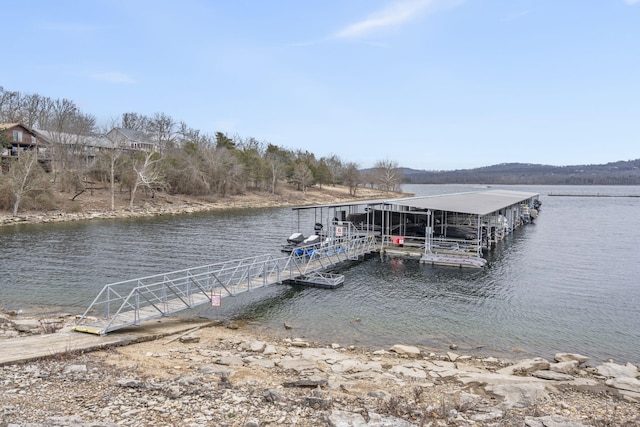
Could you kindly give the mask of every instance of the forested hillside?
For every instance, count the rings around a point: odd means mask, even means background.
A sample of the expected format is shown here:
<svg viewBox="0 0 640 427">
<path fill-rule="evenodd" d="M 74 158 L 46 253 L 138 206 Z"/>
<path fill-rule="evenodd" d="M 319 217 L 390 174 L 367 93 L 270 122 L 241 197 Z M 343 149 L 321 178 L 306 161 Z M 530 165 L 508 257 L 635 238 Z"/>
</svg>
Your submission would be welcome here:
<svg viewBox="0 0 640 427">
<path fill-rule="evenodd" d="M 519 163 L 507 163 L 472 169 L 445 171 L 431 171 L 402 168 L 404 183 L 437 184 L 451 183 L 472 184 L 518 184 L 525 185 L 529 184 L 550 185 L 640 185 L 640 159 L 593 165 L 555 166 L 548 165 Z"/>
</svg>

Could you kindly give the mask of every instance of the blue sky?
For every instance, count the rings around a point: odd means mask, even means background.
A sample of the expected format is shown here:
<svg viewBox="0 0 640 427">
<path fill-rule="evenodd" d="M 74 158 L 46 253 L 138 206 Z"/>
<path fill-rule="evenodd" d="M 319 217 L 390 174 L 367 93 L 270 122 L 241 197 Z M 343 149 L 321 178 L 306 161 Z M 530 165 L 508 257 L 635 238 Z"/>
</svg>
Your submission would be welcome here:
<svg viewBox="0 0 640 427">
<path fill-rule="evenodd" d="M 307 150 L 321 157 L 334 154 L 365 169 L 379 160 L 391 160 L 410 168 L 436 170 L 470 168 L 508 162 L 539 163 L 557 165 L 595 164 L 640 158 L 640 0 L 237 0 L 152 0 L 11 0 L 3 2 L 5 62 L 0 68 L 0 83 L 5 89 L 74 100 L 84 112 L 95 116 L 101 126 L 129 111 L 151 116 L 159 111 L 206 133 L 224 132 L 230 136 L 250 137 L 287 148 Z"/>
</svg>

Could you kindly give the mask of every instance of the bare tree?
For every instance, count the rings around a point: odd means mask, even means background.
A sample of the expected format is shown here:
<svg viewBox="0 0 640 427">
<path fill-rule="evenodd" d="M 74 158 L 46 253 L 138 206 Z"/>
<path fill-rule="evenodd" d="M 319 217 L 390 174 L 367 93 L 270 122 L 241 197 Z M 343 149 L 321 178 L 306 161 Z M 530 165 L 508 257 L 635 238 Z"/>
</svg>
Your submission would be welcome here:
<svg viewBox="0 0 640 427">
<path fill-rule="evenodd" d="M 402 175 L 397 162 L 386 159 L 377 161 L 375 167 L 375 173 L 378 184 L 378 188 L 385 191 L 391 191 L 395 192 L 400 191 L 402 180 Z"/>
<path fill-rule="evenodd" d="M 115 184 L 117 172 L 117 167 L 124 151 L 122 147 L 115 141 L 108 139 L 110 145 L 99 152 L 98 161 L 103 165 L 102 170 L 106 169 L 108 176 L 110 188 L 110 208 L 113 212 L 115 209 Z M 112 119 L 110 123 L 103 127 L 101 132 L 106 135 L 108 129 L 115 127 L 116 121 Z"/>
<path fill-rule="evenodd" d="M 269 144 L 265 152 L 265 161 L 268 168 L 271 184 L 271 190 L 272 194 L 275 194 L 278 181 L 284 178 L 286 169 L 288 167 L 291 157 L 291 153 L 272 144 Z"/>
<path fill-rule="evenodd" d="M 340 180 L 345 168 L 343 163 L 337 155 L 333 154 L 328 157 L 329 158 L 324 159 L 324 163 L 325 163 L 330 173 L 330 181 L 331 185 L 335 186 Z"/>
<path fill-rule="evenodd" d="M 238 143 L 235 153 L 241 163 L 242 163 L 245 174 L 244 180 L 246 181 L 248 187 L 258 188 L 265 183 L 264 182 L 266 173 L 265 163 L 263 159 L 263 155 L 265 150 L 264 144 L 253 138 L 248 138 Z"/>
<path fill-rule="evenodd" d="M 133 159 L 132 167 L 135 174 L 135 178 L 131 188 L 130 209 L 133 208 L 135 196 L 138 188 L 143 187 L 147 188 L 154 193 L 156 189 L 164 187 L 165 183 L 164 177 L 160 168 L 160 163 L 162 159 L 158 153 L 154 152 L 148 152 L 144 153 L 141 153 L 141 158 Z"/>
<path fill-rule="evenodd" d="M 24 96 L 21 103 L 21 109 L 22 113 L 20 122 L 24 125 L 31 129 L 35 127 L 40 116 L 41 105 L 42 101 L 42 97 L 36 94 L 30 94 Z"/>
<path fill-rule="evenodd" d="M 295 165 L 291 181 L 296 184 L 301 191 L 306 194 L 306 190 L 313 182 L 313 175 L 310 168 L 303 162 L 300 162 Z"/>
<path fill-rule="evenodd" d="M 350 195 L 355 196 L 358 185 L 361 183 L 361 178 L 359 169 L 357 164 L 353 162 L 350 162 L 345 165 L 345 169 L 343 174 L 343 178 L 344 184 L 348 186 Z"/>
<path fill-rule="evenodd" d="M 367 169 L 369 170 L 363 171 L 361 173 L 361 180 L 364 185 L 367 186 L 372 189 L 376 187 L 377 181 L 375 170 Z"/>
<path fill-rule="evenodd" d="M 157 144 L 161 153 L 165 152 L 167 147 L 172 146 L 175 142 L 176 138 L 175 129 L 177 125 L 173 118 L 164 113 L 155 113 L 154 117 L 150 120 L 149 125 L 148 133 Z"/>
<path fill-rule="evenodd" d="M 211 192 L 211 185 L 203 170 L 203 152 L 207 150 L 212 150 L 212 147 L 200 146 L 191 141 L 184 141 L 181 147 L 170 147 L 166 152 L 163 163 L 165 167 L 167 187 L 174 192 L 192 195 L 209 195 Z"/>
<path fill-rule="evenodd" d="M 20 108 L 21 96 L 19 92 L 13 91 L 7 91 L 2 87 L 0 85 L 0 117 L 2 122 L 9 123 L 21 122 L 21 113 Z"/>
<path fill-rule="evenodd" d="M 199 147 L 203 147 L 210 146 L 214 145 L 213 138 L 197 129 L 190 128 L 186 123 L 182 121 L 177 126 L 176 137 L 179 141 L 180 145 L 191 143 Z"/>
<path fill-rule="evenodd" d="M 121 128 L 144 132 L 147 132 L 149 128 L 150 119 L 144 115 L 132 112 L 127 113 L 122 113 Z"/>
<path fill-rule="evenodd" d="M 211 189 L 217 194 L 224 197 L 230 192 L 240 191 L 245 186 L 241 179 L 243 172 L 243 168 L 237 158 L 232 154 L 232 150 L 222 147 L 215 147 L 217 148 L 204 150 L 202 158 L 203 166 L 203 171 L 207 178 Z"/>
<path fill-rule="evenodd" d="M 37 152 L 33 149 L 22 154 L 19 158 L 11 167 L 7 175 L 7 187 L 11 192 L 15 199 L 13 207 L 13 216 L 17 216 L 20 206 L 26 196 L 30 193 L 47 189 L 46 174 L 38 162 L 37 157 Z"/>
<path fill-rule="evenodd" d="M 319 188 L 322 189 L 323 184 L 327 184 L 332 182 L 331 176 L 331 172 L 326 162 L 326 159 L 322 158 L 318 163 L 314 171 L 314 179 L 317 184 L 319 184 Z"/>
<path fill-rule="evenodd" d="M 65 181 L 70 182 L 76 178 L 66 179 L 65 175 L 81 175 L 84 182 L 87 166 L 87 140 L 95 134 L 96 122 L 92 115 L 82 113 L 77 107 L 74 102 L 67 99 L 60 99 L 49 102 L 45 100 L 40 105 L 48 111 L 41 111 L 39 122 L 48 139 L 52 143 L 49 151 L 52 162 L 52 168 L 54 175 L 54 182 L 56 182 L 59 175 L 63 175 L 63 186 Z"/>
</svg>

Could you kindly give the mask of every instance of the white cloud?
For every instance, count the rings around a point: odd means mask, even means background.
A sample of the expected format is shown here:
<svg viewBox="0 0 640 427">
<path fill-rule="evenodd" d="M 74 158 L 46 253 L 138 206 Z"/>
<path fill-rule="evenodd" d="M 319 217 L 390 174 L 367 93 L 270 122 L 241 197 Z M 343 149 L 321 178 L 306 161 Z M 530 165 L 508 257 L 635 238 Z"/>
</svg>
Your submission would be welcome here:
<svg viewBox="0 0 640 427">
<path fill-rule="evenodd" d="M 430 7 L 435 5 L 436 0 L 411 0 L 409 1 L 396 1 L 384 9 L 374 13 L 364 20 L 351 24 L 335 33 L 334 37 L 347 39 L 360 37 L 369 35 L 377 31 L 393 27 L 399 26 L 416 18 L 426 11 Z"/>
<path fill-rule="evenodd" d="M 129 84 L 136 83 L 136 80 L 129 76 L 123 73 L 117 72 L 107 72 L 103 73 L 100 73 L 92 75 L 92 78 L 99 80 L 106 81 L 114 83 L 122 83 Z"/>
<path fill-rule="evenodd" d="M 625 0 L 625 3 L 629 5 L 632 5 L 640 2 L 640 0 Z"/>
</svg>

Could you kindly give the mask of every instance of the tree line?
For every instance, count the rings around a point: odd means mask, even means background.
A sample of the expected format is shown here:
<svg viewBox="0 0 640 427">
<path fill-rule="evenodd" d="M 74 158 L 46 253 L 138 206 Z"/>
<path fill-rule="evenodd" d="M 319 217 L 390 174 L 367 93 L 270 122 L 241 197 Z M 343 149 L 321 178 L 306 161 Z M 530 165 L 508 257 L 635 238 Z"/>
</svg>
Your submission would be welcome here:
<svg viewBox="0 0 640 427">
<path fill-rule="evenodd" d="M 223 197 L 248 191 L 267 191 L 275 195 L 283 182 L 293 185 L 304 193 L 311 186 L 345 185 L 354 196 L 358 187 L 365 185 L 387 191 L 400 191 L 402 178 L 397 163 L 387 159 L 378 161 L 372 170 L 361 172 L 357 163 L 340 159 L 336 154 L 320 158 L 306 150 L 285 148 L 253 137 L 244 137 L 217 132 L 212 135 L 191 127 L 185 121 L 178 121 L 164 113 L 156 113 L 150 116 L 130 111 L 100 127 L 95 117 L 82 111 L 72 100 L 51 98 L 37 94 L 27 94 L 6 90 L 0 86 L 0 123 L 19 123 L 31 129 L 46 131 L 51 145 L 46 149 L 48 172 L 43 169 L 42 159 L 37 160 L 37 152 L 28 152 L 16 159 L 3 159 L 6 172 L 0 176 L 0 209 L 12 210 L 15 216 L 20 209 L 56 209 L 53 194 L 54 190 L 66 192 L 73 201 L 96 183 L 108 185 L 111 190 L 111 208 L 115 209 L 115 192 L 128 192 L 131 209 L 138 191 L 163 191 L 207 198 Z M 92 137 L 104 135 L 112 128 L 121 128 L 142 133 L 156 146 L 156 150 L 147 151 L 126 149 L 115 143 L 91 156 L 86 153 Z M 3 131 L 0 143 L 9 144 Z"/>
<path fill-rule="evenodd" d="M 519 163 L 507 163 L 473 169 L 444 171 L 430 171 L 407 169 L 402 168 L 401 172 L 405 183 L 425 184 L 493 184 L 516 185 L 640 185 L 640 159 L 620 161 L 603 164 L 588 165 L 559 166 Z"/>
</svg>

